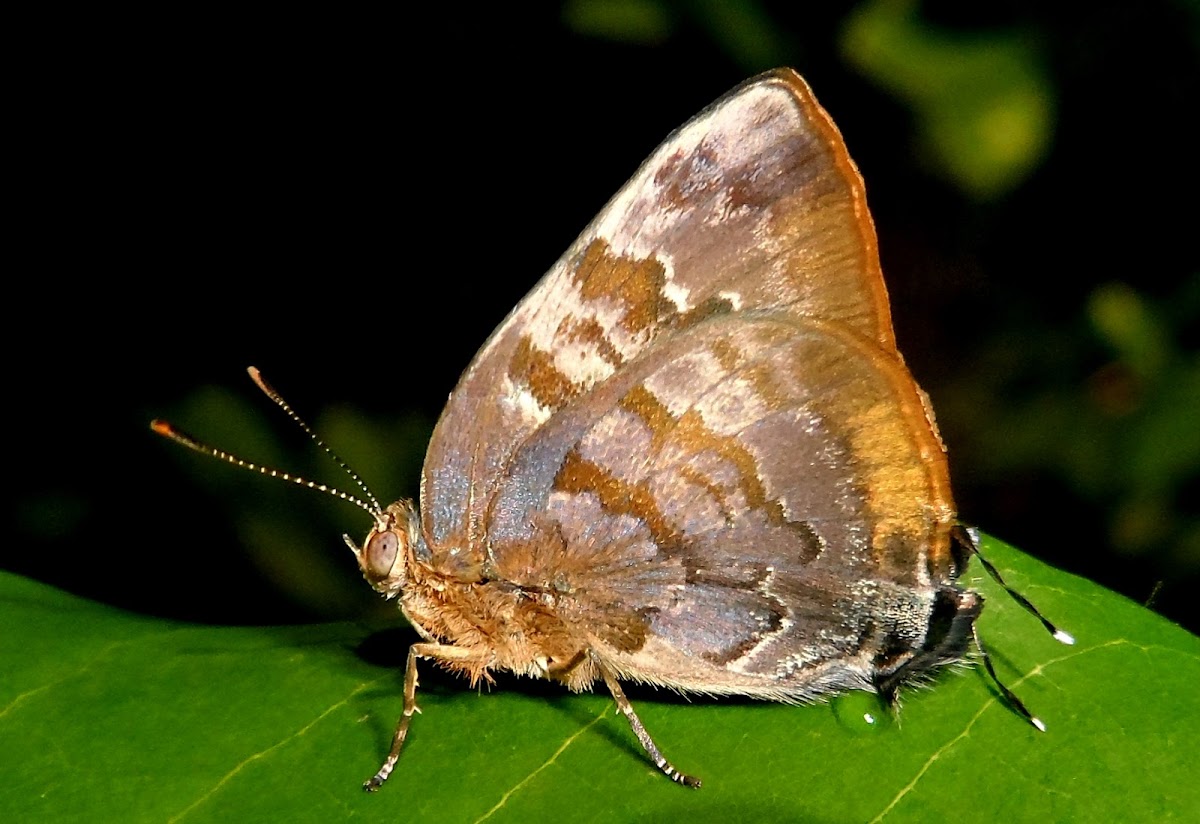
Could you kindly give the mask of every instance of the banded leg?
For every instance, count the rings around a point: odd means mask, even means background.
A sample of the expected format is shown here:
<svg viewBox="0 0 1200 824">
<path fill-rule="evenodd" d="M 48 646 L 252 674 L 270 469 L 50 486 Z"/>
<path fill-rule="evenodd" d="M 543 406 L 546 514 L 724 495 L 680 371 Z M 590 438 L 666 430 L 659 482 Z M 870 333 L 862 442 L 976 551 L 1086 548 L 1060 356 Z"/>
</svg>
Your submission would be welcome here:
<svg viewBox="0 0 1200 824">
<path fill-rule="evenodd" d="M 614 673 L 601 661 L 593 655 L 592 659 L 602 675 L 619 709 L 626 717 L 635 735 L 655 765 L 666 775 L 674 781 L 688 787 L 698 788 L 702 785 L 700 779 L 681 773 L 661 753 L 642 723 L 622 690 Z"/>
<path fill-rule="evenodd" d="M 389 753 L 376 774 L 364 783 L 363 788 L 369 792 L 375 792 L 385 782 L 394 769 L 406 738 L 413 714 L 421 711 L 416 705 L 417 671 L 417 659 L 422 658 L 452 663 L 477 662 L 478 656 L 455 646 L 432 643 L 417 643 L 410 647 L 407 658 L 404 683 L 403 711 L 396 728 Z"/>
</svg>

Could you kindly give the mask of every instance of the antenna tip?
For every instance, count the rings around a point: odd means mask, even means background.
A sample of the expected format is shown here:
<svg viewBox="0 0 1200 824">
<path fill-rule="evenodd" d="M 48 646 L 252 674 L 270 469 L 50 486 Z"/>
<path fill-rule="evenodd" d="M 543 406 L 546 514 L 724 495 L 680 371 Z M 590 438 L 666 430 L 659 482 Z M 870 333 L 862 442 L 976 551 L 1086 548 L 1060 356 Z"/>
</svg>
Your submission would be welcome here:
<svg viewBox="0 0 1200 824">
<path fill-rule="evenodd" d="M 1044 723 L 1040 719 L 1035 716 L 1031 716 L 1030 721 L 1035 728 L 1042 732 L 1046 732 L 1046 727 Z"/>
<path fill-rule="evenodd" d="M 1070 634 L 1057 628 L 1053 634 L 1053 638 L 1066 645 L 1075 645 L 1075 638 Z"/>
<path fill-rule="evenodd" d="M 266 394 L 273 399 L 278 398 L 278 393 L 273 390 L 266 382 L 258 368 L 250 365 L 247 369 L 248 374 L 255 384 Z"/>
</svg>

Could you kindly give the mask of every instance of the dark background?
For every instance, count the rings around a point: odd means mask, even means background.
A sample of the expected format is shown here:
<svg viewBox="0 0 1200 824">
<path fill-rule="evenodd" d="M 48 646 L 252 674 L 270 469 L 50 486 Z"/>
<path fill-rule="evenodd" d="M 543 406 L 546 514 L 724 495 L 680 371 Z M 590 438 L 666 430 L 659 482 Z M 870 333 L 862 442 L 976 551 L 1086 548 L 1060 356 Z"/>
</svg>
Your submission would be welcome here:
<svg viewBox="0 0 1200 824">
<path fill-rule="evenodd" d="M 744 78 L 777 64 L 797 67 L 838 123 L 867 182 L 901 349 L 938 410 L 963 518 L 1057 565 L 1091 577 L 1196 629 L 1200 559 L 1200 289 L 1195 112 L 1200 95 L 1200 11 L 1188 2 L 1006 3 L 711 4 L 577 1 L 521 12 L 457 8 L 373 17 L 341 12 L 271 17 L 172 11 L 27 21 L 8 116 L 11 230 L 5 333 L 10 484 L 0 565 L 105 602 L 159 615 L 214 622 L 278 622 L 352 616 L 383 607 L 361 581 L 340 532 L 362 539 L 370 519 L 346 504 L 226 468 L 154 437 L 145 425 L 159 415 L 222 447 L 348 488 L 349 484 L 244 377 L 244 366 L 257 364 L 385 499 L 414 495 L 428 430 L 473 351 L 670 129 Z"/>
</svg>

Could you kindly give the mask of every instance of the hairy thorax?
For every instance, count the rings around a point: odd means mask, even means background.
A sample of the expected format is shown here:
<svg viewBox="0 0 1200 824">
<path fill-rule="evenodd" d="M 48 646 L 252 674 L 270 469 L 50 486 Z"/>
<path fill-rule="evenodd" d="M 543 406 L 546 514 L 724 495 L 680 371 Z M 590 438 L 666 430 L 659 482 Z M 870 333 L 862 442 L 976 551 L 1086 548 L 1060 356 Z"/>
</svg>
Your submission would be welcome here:
<svg viewBox="0 0 1200 824">
<path fill-rule="evenodd" d="M 467 582 L 452 579 L 418 562 L 410 571 L 410 585 L 401 596 L 401 606 L 406 616 L 426 639 L 454 646 L 472 654 L 461 662 L 450 663 L 450 667 L 468 676 L 473 684 L 490 678 L 488 670 L 506 670 L 521 675 L 554 679 L 577 691 L 589 688 L 598 676 L 587 654 L 587 639 L 577 637 L 556 614 L 556 594 L 545 591 L 530 591 L 506 581 L 484 579 Z"/>
</svg>

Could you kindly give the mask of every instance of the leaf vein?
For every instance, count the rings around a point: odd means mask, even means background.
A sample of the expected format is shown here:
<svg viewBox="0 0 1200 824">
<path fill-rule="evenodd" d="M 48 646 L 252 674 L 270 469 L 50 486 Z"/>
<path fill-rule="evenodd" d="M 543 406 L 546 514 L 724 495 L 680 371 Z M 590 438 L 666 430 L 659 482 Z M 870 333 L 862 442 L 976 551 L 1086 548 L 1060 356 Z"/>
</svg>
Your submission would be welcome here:
<svg viewBox="0 0 1200 824">
<path fill-rule="evenodd" d="M 934 751 L 913 777 L 893 798 L 882 811 L 871 820 L 870 824 L 876 824 L 884 819 L 919 782 L 938 760 L 954 746 L 969 735 L 973 727 L 988 709 L 1000 702 L 996 697 L 992 696 L 984 703 L 958 734 Z M 1076 649 L 1059 657 L 1039 664 L 1026 674 L 1013 682 L 1011 686 L 1016 687 L 1033 677 L 1042 673 L 1049 667 L 1104 648 L 1132 643 L 1124 639 L 1115 639 L 1083 649 Z"/>
<path fill-rule="evenodd" d="M 251 754 L 225 774 L 214 786 L 167 821 L 174 822 L 179 821 L 214 795 L 225 785 L 250 764 L 267 756 L 304 735 L 325 718 L 338 709 L 347 705 L 352 697 L 379 683 L 385 679 L 381 678 L 360 684 L 341 700 L 330 706 L 304 726 L 290 735 L 261 751 Z"/>
<path fill-rule="evenodd" d="M 553 754 L 542 764 L 535 769 L 505 793 L 496 804 L 474 823 L 479 824 L 489 818 L 506 804 L 511 797 L 544 770 L 554 763 L 561 754 L 576 740 L 604 718 L 608 711 L 605 707 L 592 721 L 585 725 L 565 740 Z"/>
<path fill-rule="evenodd" d="M 30 689 L 14 697 L 0 712 L 1 720 L 20 704 L 37 694 L 54 688 L 70 680 L 80 677 L 104 658 L 119 648 L 139 642 L 143 639 L 138 639 L 111 643 L 102 649 L 76 669 L 40 686 Z"/>
</svg>

